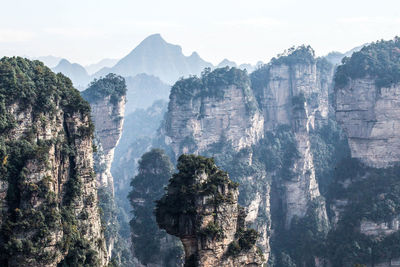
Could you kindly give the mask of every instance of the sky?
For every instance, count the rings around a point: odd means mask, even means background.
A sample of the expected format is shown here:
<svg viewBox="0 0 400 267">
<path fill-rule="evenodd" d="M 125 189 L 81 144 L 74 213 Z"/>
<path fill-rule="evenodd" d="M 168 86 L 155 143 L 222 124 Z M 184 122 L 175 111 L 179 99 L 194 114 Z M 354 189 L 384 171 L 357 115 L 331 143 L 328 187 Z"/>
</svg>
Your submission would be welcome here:
<svg viewBox="0 0 400 267">
<path fill-rule="evenodd" d="M 0 0 L 0 56 L 18 55 L 31 57 L 51 55 L 66 58 L 71 61 L 85 65 L 99 61 L 104 58 L 121 58 L 126 55 L 147 36 L 159 32 L 167 42 L 180 45 L 187 56 L 196 50 L 203 59 L 216 64 L 225 58 L 240 63 L 255 63 L 260 60 L 267 62 L 274 56 L 295 45 L 307 44 L 313 47 L 317 55 L 324 55 L 332 51 L 344 52 L 363 44 L 382 39 L 391 39 L 400 33 L 400 0 L 273 0 L 204 0 L 198 1 L 184 0 L 28 0 Z"/>
</svg>

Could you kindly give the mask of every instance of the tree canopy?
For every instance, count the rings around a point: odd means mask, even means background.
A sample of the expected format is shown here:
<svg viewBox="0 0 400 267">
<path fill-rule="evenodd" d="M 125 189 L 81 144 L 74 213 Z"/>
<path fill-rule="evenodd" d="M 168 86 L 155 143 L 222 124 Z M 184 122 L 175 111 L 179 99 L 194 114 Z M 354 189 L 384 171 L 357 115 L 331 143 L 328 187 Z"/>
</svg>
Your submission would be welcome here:
<svg viewBox="0 0 400 267">
<path fill-rule="evenodd" d="M 110 96 L 111 103 L 116 103 L 121 97 L 126 95 L 127 88 L 126 86 L 125 79 L 121 76 L 112 73 L 108 73 L 104 78 L 96 79 L 90 83 L 89 88 L 82 92 L 83 97 L 90 102 L 95 101 L 102 99 L 107 96 Z"/>
<path fill-rule="evenodd" d="M 397 37 L 392 40 L 386 41 L 381 40 L 364 47 L 358 52 L 353 53 L 351 57 L 347 57 L 342 60 L 342 65 L 338 66 L 335 76 L 335 88 L 343 88 L 352 79 L 357 79 L 369 77 L 375 79 L 375 83 L 378 88 L 387 87 L 400 82 L 400 38 Z"/>
</svg>

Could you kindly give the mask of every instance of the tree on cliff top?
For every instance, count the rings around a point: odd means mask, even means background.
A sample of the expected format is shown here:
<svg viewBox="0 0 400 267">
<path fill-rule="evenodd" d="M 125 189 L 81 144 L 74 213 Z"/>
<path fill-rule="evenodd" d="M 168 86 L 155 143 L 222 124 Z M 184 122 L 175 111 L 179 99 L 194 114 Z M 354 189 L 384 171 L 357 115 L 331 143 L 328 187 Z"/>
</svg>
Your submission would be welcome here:
<svg viewBox="0 0 400 267">
<path fill-rule="evenodd" d="M 177 99 L 178 103 L 183 103 L 192 98 L 204 96 L 219 98 L 220 99 L 224 97 L 224 89 L 232 85 L 244 89 L 250 86 L 250 81 L 246 71 L 235 68 L 223 67 L 225 68 L 219 68 L 212 71 L 210 68 L 205 68 L 200 78 L 196 76 L 178 80 L 172 87 L 170 97 L 175 96 Z"/>
<path fill-rule="evenodd" d="M 335 76 L 335 88 L 343 88 L 352 79 L 359 79 L 368 77 L 375 79 L 375 83 L 378 88 L 387 87 L 400 82 L 400 37 L 396 37 L 392 40 L 387 41 L 381 40 L 364 47 L 358 52 L 353 53 L 351 57 L 347 57 L 342 60 L 342 65 L 338 66 Z"/>
<path fill-rule="evenodd" d="M 183 214 L 191 215 L 195 215 L 196 211 L 196 198 L 201 195 L 211 195 L 224 201 L 218 190 L 218 186 L 226 184 L 233 188 L 237 188 L 238 184 L 230 180 L 227 173 L 221 170 L 216 166 L 213 158 L 208 158 L 201 156 L 182 154 L 178 160 L 177 168 L 179 172 L 174 174 L 173 175 L 169 182 L 167 193 L 157 202 L 156 209 L 156 216 L 159 227 L 164 228 L 164 219 L 171 217 L 177 217 Z M 202 173 L 203 171 L 207 176 L 207 181 L 202 183 L 198 181 L 198 175 Z M 179 229 L 173 229 L 179 225 L 174 225 L 171 229 L 171 234 Z"/>
<path fill-rule="evenodd" d="M 116 103 L 121 97 L 126 95 L 127 88 L 126 86 L 125 79 L 121 76 L 111 73 L 99 79 L 95 79 L 90 83 L 89 88 L 82 92 L 82 95 L 87 101 L 92 102 L 97 100 L 102 99 L 107 96 L 111 96 L 110 99 L 112 103 Z"/>
</svg>

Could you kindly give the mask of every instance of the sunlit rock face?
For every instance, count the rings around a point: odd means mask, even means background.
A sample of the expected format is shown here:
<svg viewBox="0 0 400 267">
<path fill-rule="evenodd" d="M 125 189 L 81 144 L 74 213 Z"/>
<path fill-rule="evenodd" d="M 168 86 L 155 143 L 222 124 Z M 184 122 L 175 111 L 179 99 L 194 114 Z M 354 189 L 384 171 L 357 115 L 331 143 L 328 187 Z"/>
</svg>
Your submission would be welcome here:
<svg viewBox="0 0 400 267">
<path fill-rule="evenodd" d="M 103 186 L 113 188 L 114 181 L 110 171 L 114 156 L 114 151 L 122 134 L 122 130 L 124 119 L 124 113 L 126 100 L 125 96 L 121 96 L 116 103 L 110 102 L 110 95 L 102 99 L 91 103 L 91 113 L 93 121 L 95 125 L 95 135 L 98 147 L 98 159 L 96 163 L 99 165 L 99 171 L 96 173 L 98 182 Z"/>
<path fill-rule="evenodd" d="M 400 137 L 400 123 L 398 119 L 400 114 L 400 84 L 395 84 L 387 88 L 377 88 L 374 79 L 366 78 L 351 80 L 344 88 L 338 88 L 336 92 L 336 118 L 345 130 L 349 140 L 352 156 L 359 159 L 367 165 L 375 167 L 387 167 L 400 160 L 400 142 L 398 141 Z"/>
<path fill-rule="evenodd" d="M 177 83 L 172 87 L 168 112 L 161 133 L 167 146 L 176 157 L 183 153 L 192 153 L 210 155 L 243 153 L 240 163 L 254 169 L 253 161 L 258 162 L 253 153 L 264 136 L 274 132 L 285 126 L 294 138 L 293 142 L 298 155 L 287 168 L 294 174 L 290 177 L 278 177 L 274 180 L 280 182 L 271 187 L 271 178 L 279 174 L 274 172 L 268 173 L 263 172 L 235 174 L 234 179 L 247 186 L 246 193 L 255 197 L 247 199 L 242 203 L 249 211 L 246 221 L 262 234 L 258 243 L 267 259 L 270 253 L 271 213 L 271 191 L 278 187 L 283 189 L 279 194 L 274 192 L 273 202 L 278 203 L 284 210 L 284 226 L 289 229 L 293 217 L 304 217 L 312 204 L 318 202 L 318 217 L 327 226 L 327 218 L 324 201 L 321 197 L 316 179 L 309 136 L 316 123 L 326 120 L 332 109 L 328 101 L 328 95 L 332 93 L 332 83 L 333 69 L 330 64 L 316 59 L 311 55 L 309 60 L 298 62 L 280 62 L 274 61 L 251 74 L 251 84 L 246 74 L 241 77 L 242 83 L 233 82 L 213 87 L 203 84 L 208 82 L 207 74 L 200 79 L 186 79 Z M 215 80 L 223 81 L 225 76 L 221 75 Z M 226 147 L 232 147 L 232 151 L 226 152 Z M 230 69 L 227 68 L 225 80 Z"/>
<path fill-rule="evenodd" d="M 165 143 L 171 147 L 176 157 L 182 153 L 199 153 L 206 150 L 209 146 L 222 140 L 227 140 L 233 147 L 237 151 L 243 148 L 248 147 L 257 142 L 263 135 L 263 125 L 264 121 L 260 112 L 257 107 L 255 99 L 250 88 L 250 84 L 247 76 L 243 70 L 225 68 L 220 70 L 225 77 L 220 77 L 220 79 L 227 79 L 226 83 L 205 85 L 207 76 L 204 77 L 193 81 L 191 78 L 177 82 L 172 89 L 165 126 L 163 130 L 165 137 Z M 228 76 L 232 73 L 241 77 L 234 81 L 229 80 Z M 181 87 L 190 86 L 190 92 L 187 96 Z M 215 72 L 211 72 L 210 76 Z"/>
<path fill-rule="evenodd" d="M 303 48 L 306 56 L 298 57 L 296 51 L 274 60 L 269 64 L 261 68 L 252 75 L 253 88 L 264 117 L 264 125 L 265 133 L 274 132 L 282 126 L 289 126 L 294 136 L 298 155 L 290 167 L 293 173 L 292 178 L 283 180 L 284 194 L 282 199 L 285 210 L 285 226 L 289 227 L 293 216 L 304 217 L 312 201 L 318 198 L 320 194 L 316 179 L 310 140 L 310 130 L 314 129 L 316 121 L 327 119 L 331 107 L 328 101 L 328 96 L 332 90 L 333 67 L 322 59 L 315 59 L 311 48 Z M 323 221 L 328 222 L 323 202 L 320 216 Z"/>
</svg>

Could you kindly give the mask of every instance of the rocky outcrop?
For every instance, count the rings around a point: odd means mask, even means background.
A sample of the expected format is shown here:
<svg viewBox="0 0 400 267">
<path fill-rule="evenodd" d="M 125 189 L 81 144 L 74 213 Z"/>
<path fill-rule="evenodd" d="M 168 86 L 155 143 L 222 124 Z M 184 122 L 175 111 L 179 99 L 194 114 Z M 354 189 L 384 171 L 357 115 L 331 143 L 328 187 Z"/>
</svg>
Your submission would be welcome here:
<svg viewBox="0 0 400 267">
<path fill-rule="evenodd" d="M 114 184 L 111 172 L 111 166 L 114 156 L 114 151 L 121 137 L 124 119 L 124 115 L 126 99 L 126 87 L 124 78 L 111 74 L 107 76 L 92 83 L 90 87 L 86 91 L 82 92 L 83 97 L 90 103 L 91 109 L 91 114 L 95 127 L 95 134 L 96 140 L 95 144 L 97 147 L 98 151 L 95 162 L 97 180 L 100 186 L 111 188 L 113 192 Z"/>
<path fill-rule="evenodd" d="M 259 111 L 254 97 L 250 88 L 249 80 L 245 72 L 237 69 L 227 67 L 227 68 L 218 69 L 210 73 L 204 73 L 201 79 L 195 77 L 179 81 L 173 86 L 171 93 L 166 122 L 163 132 L 166 144 L 171 147 L 176 157 L 182 153 L 198 153 L 207 150 L 210 145 L 217 143 L 223 140 L 227 140 L 233 147 L 237 151 L 243 148 L 248 147 L 257 142 L 263 135 L 263 120 L 262 115 Z M 191 91 L 186 93 L 185 90 Z"/>
<path fill-rule="evenodd" d="M 336 118 L 346 132 L 351 150 L 352 157 L 360 160 L 369 166 L 380 168 L 391 166 L 400 161 L 399 142 L 399 129 L 400 125 L 398 119 L 400 107 L 400 81 L 399 77 L 400 41 L 397 36 L 394 40 L 376 42 L 364 47 L 361 51 L 355 53 L 338 67 L 335 78 Z"/>
<path fill-rule="evenodd" d="M 179 173 L 173 175 L 167 190 L 167 194 L 157 202 L 156 217 L 159 226 L 170 234 L 180 238 L 185 250 L 185 266 L 261 266 L 263 261 L 255 246 L 258 235 L 256 231 L 245 228 L 245 211 L 237 204 L 238 194 L 238 185 L 229 180 L 227 173 L 218 169 L 212 159 L 191 155 L 182 155 L 178 161 L 178 167 Z"/>
<path fill-rule="evenodd" d="M 91 113 L 95 128 L 95 135 L 98 147 L 98 158 L 95 163 L 100 167 L 98 172 L 96 172 L 97 179 L 101 186 L 113 188 L 113 178 L 110 170 L 114 157 L 114 151 L 122 134 L 122 129 L 124 120 L 125 96 L 123 96 L 114 103 L 110 101 L 110 96 L 108 96 L 103 99 L 90 103 L 91 107 Z"/>
<path fill-rule="evenodd" d="M 194 153 L 215 157 L 218 164 L 227 170 L 232 170 L 232 178 L 245 186 L 240 193 L 244 196 L 240 201 L 250 211 L 245 221 L 261 233 L 259 244 L 267 258 L 270 252 L 271 222 L 271 201 L 277 204 L 283 212 L 283 223 L 286 229 L 290 228 L 293 217 L 304 218 L 309 211 L 312 204 L 318 202 L 318 219 L 327 228 L 328 223 L 324 200 L 320 196 L 318 183 L 316 178 L 309 133 L 318 125 L 326 121 L 332 109 L 328 99 L 332 91 L 333 67 L 328 62 L 315 58 L 311 48 L 301 47 L 271 62 L 251 74 L 251 88 L 248 92 L 248 76 L 238 70 L 226 68 L 204 73 L 201 79 L 193 78 L 178 81 L 172 88 L 168 112 L 165 123 L 162 129 L 167 147 L 171 149 L 176 157 L 182 153 Z M 231 73 L 241 72 L 240 81 L 226 82 Z M 258 151 L 265 146 L 272 146 L 269 155 L 260 156 Z M 269 166 L 276 164 L 266 172 L 259 168 L 260 161 Z M 274 156 L 280 157 L 281 165 L 269 162 Z M 263 136 L 274 136 L 277 131 L 283 134 L 264 141 Z M 282 144 L 292 142 L 287 148 Z M 281 157 L 282 153 L 292 155 Z M 220 86 L 210 86 L 216 84 Z"/>
<path fill-rule="evenodd" d="M 201 78 L 191 78 L 179 81 L 172 87 L 170 101 L 165 122 L 161 129 L 167 151 L 171 150 L 176 159 L 181 153 L 192 153 L 210 156 L 217 156 L 217 163 L 225 169 L 229 169 L 231 166 L 240 164 L 249 165 L 245 168 L 252 169 L 252 152 L 247 150 L 257 143 L 264 135 L 264 119 L 254 96 L 247 73 L 238 69 L 226 67 L 212 71 L 205 70 Z M 250 170 L 250 173 L 234 174 L 234 180 L 254 188 L 259 186 L 258 191 L 260 199 L 256 201 L 248 198 L 240 203 L 246 206 L 250 205 L 251 213 L 245 221 L 260 232 L 261 236 L 258 243 L 268 258 L 269 251 L 269 242 L 268 233 L 270 229 L 270 224 L 265 222 L 269 220 L 269 185 L 263 182 L 264 186 L 258 185 L 260 180 L 267 181 L 265 173 L 256 173 Z M 245 151 L 238 163 L 228 162 L 218 159 L 218 155 L 231 157 L 240 151 Z M 247 192 L 242 195 L 252 194 L 257 192 Z M 263 213 L 262 219 L 258 214 Z"/>
<path fill-rule="evenodd" d="M 388 222 L 377 222 L 366 220 L 362 220 L 360 224 L 360 233 L 371 236 L 387 236 L 396 232 L 400 229 L 399 228 L 400 219 L 397 217 Z"/>
<path fill-rule="evenodd" d="M 395 84 L 389 87 L 377 88 L 375 79 L 368 78 L 350 80 L 347 85 L 342 88 L 336 88 L 336 116 L 337 120 L 342 126 L 348 136 L 349 144 L 351 149 L 352 157 L 360 159 L 364 163 L 370 166 L 377 167 L 387 167 L 400 160 L 400 142 L 398 142 L 400 135 L 400 123 L 398 119 L 400 112 L 400 84 Z"/>
<path fill-rule="evenodd" d="M 272 61 L 252 74 L 253 87 L 264 116 L 265 133 L 273 132 L 284 125 L 290 126 L 290 130 L 294 135 L 297 155 L 293 160 L 291 166 L 285 166 L 291 169 L 292 177 L 286 177 L 283 187 L 284 187 L 283 207 L 285 208 L 285 226 L 290 227 L 291 220 L 294 216 L 305 217 L 311 201 L 320 196 L 318 185 L 316 180 L 313 159 L 310 142 L 310 130 L 314 128 L 316 120 L 327 119 L 330 108 L 328 98 L 331 88 L 333 69 L 331 65 L 323 60 L 314 58 L 314 53 L 310 47 L 302 47 Z M 327 221 L 326 212 L 320 217 Z"/>
<path fill-rule="evenodd" d="M 3 58 L 0 62 L 1 105 L 2 123 L 0 134 L 0 156 L 2 160 L 1 171 L 2 182 L 0 200 L 2 207 L 0 217 L 1 226 L 0 239 L 0 262 L 2 266 L 58 266 L 58 264 L 85 264 L 93 266 L 107 266 L 108 258 L 98 209 L 97 188 L 93 170 L 93 161 L 92 138 L 93 130 L 88 103 L 81 98 L 78 91 L 72 87 L 71 80 L 61 75 L 56 75 L 41 63 L 37 61 L 32 62 L 21 58 Z M 31 83 L 29 87 L 23 86 L 27 81 Z"/>
<path fill-rule="evenodd" d="M 103 220 L 109 228 L 116 228 L 117 221 L 116 216 L 116 207 L 114 201 L 114 180 L 111 171 L 111 167 L 114 157 L 114 151 L 121 137 L 124 119 L 124 115 L 126 99 L 126 86 L 124 78 L 110 74 L 105 77 L 95 81 L 81 94 L 89 101 L 91 108 L 91 115 L 95 128 L 95 139 L 94 144 L 97 150 L 94 154 L 94 164 L 98 185 L 101 190 L 99 194 L 102 208 L 107 211 L 113 211 L 108 213 L 103 212 Z M 114 245 L 117 238 L 117 233 L 110 233 L 107 228 L 106 235 L 106 239 L 108 254 L 111 256 Z"/>
</svg>

